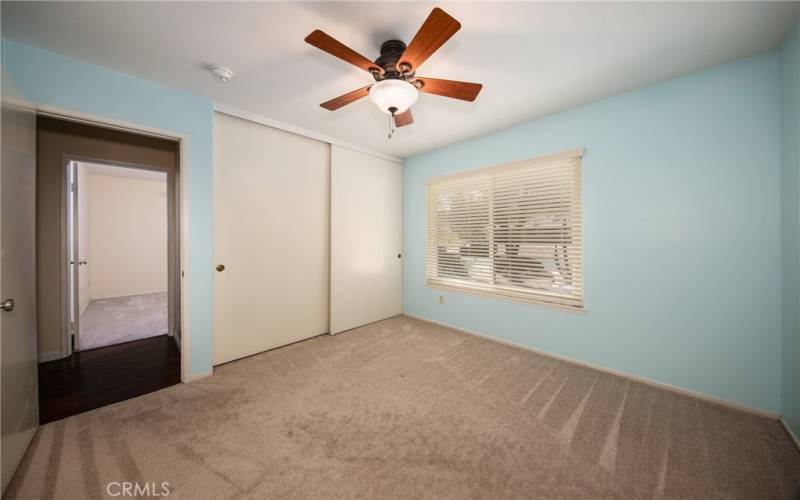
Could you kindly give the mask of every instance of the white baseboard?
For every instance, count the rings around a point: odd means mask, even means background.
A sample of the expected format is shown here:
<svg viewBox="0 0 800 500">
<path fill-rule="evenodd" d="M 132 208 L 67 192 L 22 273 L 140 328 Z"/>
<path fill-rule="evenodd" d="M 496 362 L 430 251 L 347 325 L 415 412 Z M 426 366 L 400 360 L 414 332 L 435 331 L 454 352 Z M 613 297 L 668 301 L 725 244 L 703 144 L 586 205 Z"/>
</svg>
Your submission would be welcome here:
<svg viewBox="0 0 800 500">
<path fill-rule="evenodd" d="M 61 351 L 56 351 L 52 352 L 42 352 L 38 353 L 38 363 L 46 362 L 62 358 L 63 356 Z"/>
<path fill-rule="evenodd" d="M 102 296 L 96 297 L 91 297 L 90 302 L 93 300 L 100 300 L 129 297 L 140 295 L 146 295 L 158 293 L 166 293 L 169 291 L 164 289 L 158 290 L 144 291 L 114 295 Z"/>
<path fill-rule="evenodd" d="M 719 398 L 702 393 L 646 378 L 577 359 L 549 352 L 503 339 L 479 332 L 465 329 L 457 326 L 404 312 L 406 316 L 450 328 L 454 330 L 538 354 L 600 371 L 615 375 L 680 394 L 749 413 L 778 420 L 781 416 L 776 413 L 749 406 L 744 404 Z"/>
<path fill-rule="evenodd" d="M 779 420 L 784 429 L 794 443 L 799 452 L 800 450 L 800 441 L 794 433 L 791 428 L 782 417 Z"/>
<path fill-rule="evenodd" d="M 186 378 L 181 382 L 185 383 L 188 383 L 196 381 L 210 376 L 213 375 L 213 369 L 209 371 L 197 374 L 187 374 Z"/>
</svg>

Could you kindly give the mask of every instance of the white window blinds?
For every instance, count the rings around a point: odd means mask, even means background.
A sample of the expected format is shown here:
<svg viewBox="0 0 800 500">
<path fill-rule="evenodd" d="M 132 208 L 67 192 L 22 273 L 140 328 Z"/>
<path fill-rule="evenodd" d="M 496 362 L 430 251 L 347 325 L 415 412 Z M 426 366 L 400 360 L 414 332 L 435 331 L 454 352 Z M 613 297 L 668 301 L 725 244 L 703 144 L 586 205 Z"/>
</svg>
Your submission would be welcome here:
<svg viewBox="0 0 800 500">
<path fill-rule="evenodd" d="M 580 170 L 582 149 L 571 152 L 434 179 L 428 185 L 428 223 L 427 284 L 577 309 L 583 309 Z"/>
</svg>

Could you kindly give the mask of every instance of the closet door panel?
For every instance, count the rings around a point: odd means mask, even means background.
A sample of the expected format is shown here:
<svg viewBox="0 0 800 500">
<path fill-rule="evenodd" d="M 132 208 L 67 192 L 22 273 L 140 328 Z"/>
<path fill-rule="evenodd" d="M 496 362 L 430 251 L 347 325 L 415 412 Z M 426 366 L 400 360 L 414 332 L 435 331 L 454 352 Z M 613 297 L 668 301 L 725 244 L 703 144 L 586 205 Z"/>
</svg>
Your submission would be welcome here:
<svg viewBox="0 0 800 500">
<path fill-rule="evenodd" d="M 219 364 L 318 335 L 329 331 L 330 146 L 324 143 L 230 116 L 216 113 L 214 127 L 214 245 L 215 265 L 223 271 L 215 270 L 214 291 L 214 365 Z"/>
<path fill-rule="evenodd" d="M 331 153 L 331 333 L 336 333 L 402 313 L 402 173 L 400 164 L 333 145 Z"/>
</svg>

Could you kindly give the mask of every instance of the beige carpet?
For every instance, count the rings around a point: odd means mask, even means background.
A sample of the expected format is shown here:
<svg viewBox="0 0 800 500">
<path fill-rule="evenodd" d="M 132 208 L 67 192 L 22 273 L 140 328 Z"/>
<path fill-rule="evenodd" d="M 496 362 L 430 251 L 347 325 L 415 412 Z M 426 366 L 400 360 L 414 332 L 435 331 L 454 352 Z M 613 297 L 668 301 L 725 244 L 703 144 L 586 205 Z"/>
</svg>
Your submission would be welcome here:
<svg viewBox="0 0 800 500">
<path fill-rule="evenodd" d="M 85 350 L 162 335 L 168 333 L 168 309 L 167 292 L 154 293 L 112 298 L 92 300 L 80 318 L 80 349 Z"/>
<path fill-rule="evenodd" d="M 43 426 L 8 491 L 11 498 L 101 498 L 111 480 L 170 484 L 171 498 L 735 498 L 751 499 L 796 498 L 800 476 L 800 455 L 777 422 L 477 338 L 406 317 L 398 317 L 332 337 L 323 336 L 216 368 L 214 377 L 168 389 Z"/>
</svg>

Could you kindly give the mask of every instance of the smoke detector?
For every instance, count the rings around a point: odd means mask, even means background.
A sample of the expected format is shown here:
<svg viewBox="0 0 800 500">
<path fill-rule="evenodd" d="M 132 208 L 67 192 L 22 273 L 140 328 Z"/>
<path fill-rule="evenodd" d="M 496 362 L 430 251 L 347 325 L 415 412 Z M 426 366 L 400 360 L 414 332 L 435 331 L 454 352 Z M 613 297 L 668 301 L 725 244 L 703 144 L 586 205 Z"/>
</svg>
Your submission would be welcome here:
<svg viewBox="0 0 800 500">
<path fill-rule="evenodd" d="M 228 82 L 234 75 L 233 71 L 226 67 L 220 66 L 211 66 L 210 69 L 213 77 L 218 81 L 222 83 Z"/>
</svg>

